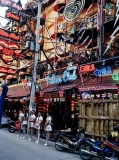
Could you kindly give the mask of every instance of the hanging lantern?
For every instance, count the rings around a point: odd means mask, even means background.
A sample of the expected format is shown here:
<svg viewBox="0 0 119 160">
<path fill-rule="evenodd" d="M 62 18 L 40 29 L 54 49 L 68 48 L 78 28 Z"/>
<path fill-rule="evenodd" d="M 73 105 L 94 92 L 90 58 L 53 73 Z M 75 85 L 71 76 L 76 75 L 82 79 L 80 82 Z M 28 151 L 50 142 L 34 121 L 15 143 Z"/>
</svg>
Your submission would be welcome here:
<svg viewBox="0 0 119 160">
<path fill-rule="evenodd" d="M 46 105 L 46 111 L 48 111 L 50 102 L 47 102 Z"/>
<path fill-rule="evenodd" d="M 75 103 L 75 101 L 73 100 L 71 100 L 71 111 L 74 111 Z"/>
</svg>

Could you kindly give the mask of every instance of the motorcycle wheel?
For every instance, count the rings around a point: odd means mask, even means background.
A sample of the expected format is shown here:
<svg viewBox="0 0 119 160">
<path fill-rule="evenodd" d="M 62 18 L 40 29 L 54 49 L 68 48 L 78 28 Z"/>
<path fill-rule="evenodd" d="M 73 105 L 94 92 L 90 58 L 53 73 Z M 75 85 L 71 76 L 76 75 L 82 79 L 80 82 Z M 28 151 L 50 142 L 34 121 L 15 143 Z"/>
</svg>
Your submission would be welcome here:
<svg viewBox="0 0 119 160">
<path fill-rule="evenodd" d="M 16 131 L 15 128 L 11 127 L 8 127 L 8 131 L 11 133 L 14 133 Z"/>
<path fill-rule="evenodd" d="M 58 138 L 58 139 L 55 143 L 55 148 L 59 151 L 63 151 L 63 146 L 62 148 L 63 143 L 63 139 Z"/>
<path fill-rule="evenodd" d="M 110 152 L 105 155 L 105 160 L 110 160 L 108 159 L 113 160 L 118 160 L 119 158 L 118 156 L 117 158 L 116 154 L 115 156 L 113 152 Z"/>
<path fill-rule="evenodd" d="M 91 160 L 92 156 L 91 154 L 83 152 L 82 150 L 85 150 L 91 152 L 91 150 L 92 150 L 90 145 L 88 144 L 84 144 L 80 147 L 79 152 L 79 154 L 82 159 L 85 160 Z"/>
</svg>

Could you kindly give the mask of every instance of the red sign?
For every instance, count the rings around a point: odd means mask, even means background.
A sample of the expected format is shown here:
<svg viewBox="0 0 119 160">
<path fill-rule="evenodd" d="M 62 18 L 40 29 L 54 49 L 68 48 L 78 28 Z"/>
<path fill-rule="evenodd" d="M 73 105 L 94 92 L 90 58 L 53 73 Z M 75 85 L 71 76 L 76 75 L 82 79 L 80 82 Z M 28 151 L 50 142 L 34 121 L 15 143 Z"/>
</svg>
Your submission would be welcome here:
<svg viewBox="0 0 119 160">
<path fill-rule="evenodd" d="M 0 52 L 1 52 L 6 55 L 10 55 L 19 54 L 21 53 L 21 50 L 15 50 L 6 48 L 2 46 L 0 46 Z"/>
<path fill-rule="evenodd" d="M 18 44 L 14 42 L 8 42 L 7 40 L 1 39 L 0 40 L 0 45 L 1 45 L 7 48 L 14 49 L 19 49 L 20 48 Z"/>
<path fill-rule="evenodd" d="M 20 40 L 20 36 L 19 36 L 12 32 L 6 30 L 0 29 L 0 36 L 5 38 L 10 39 L 15 41 L 19 41 Z"/>
<path fill-rule="evenodd" d="M 10 56 L 6 55 L 1 55 L 1 60 L 2 58 L 3 62 L 7 64 L 8 63 L 13 61 L 13 56 L 9 55 Z"/>
<path fill-rule="evenodd" d="M 20 19 L 19 15 L 12 13 L 12 12 L 7 10 L 6 13 L 6 18 L 8 18 L 15 21 L 19 22 L 20 20 Z"/>
<path fill-rule="evenodd" d="M 88 64 L 90 65 L 81 66 L 80 68 L 80 72 L 84 73 L 94 71 L 95 69 L 95 65 L 93 64 Z"/>
<path fill-rule="evenodd" d="M 16 74 L 16 70 L 10 68 L 0 67 L 0 73 L 15 74 Z"/>
<path fill-rule="evenodd" d="M 23 10 L 22 9 L 22 7 L 15 2 L 10 0 L 0 0 L 0 5 L 6 7 L 13 8 L 19 11 Z"/>
</svg>

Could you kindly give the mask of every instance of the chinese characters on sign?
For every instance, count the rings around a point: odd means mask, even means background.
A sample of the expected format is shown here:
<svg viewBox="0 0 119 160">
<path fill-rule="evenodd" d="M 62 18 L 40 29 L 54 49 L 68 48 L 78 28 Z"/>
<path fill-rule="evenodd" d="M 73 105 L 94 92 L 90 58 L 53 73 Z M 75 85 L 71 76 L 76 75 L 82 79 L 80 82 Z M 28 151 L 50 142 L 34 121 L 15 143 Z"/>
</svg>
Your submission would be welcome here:
<svg viewBox="0 0 119 160">
<path fill-rule="evenodd" d="M 47 74 L 46 79 L 48 83 L 49 84 L 53 84 L 65 82 L 72 80 L 78 79 L 77 78 L 76 72 L 77 66 L 70 66 L 72 67 L 68 67 L 63 73 L 62 77 L 56 77 L 55 73 L 54 75 L 53 73 L 51 77 L 48 75 Z M 71 70 L 73 73 L 70 73 Z"/>
</svg>

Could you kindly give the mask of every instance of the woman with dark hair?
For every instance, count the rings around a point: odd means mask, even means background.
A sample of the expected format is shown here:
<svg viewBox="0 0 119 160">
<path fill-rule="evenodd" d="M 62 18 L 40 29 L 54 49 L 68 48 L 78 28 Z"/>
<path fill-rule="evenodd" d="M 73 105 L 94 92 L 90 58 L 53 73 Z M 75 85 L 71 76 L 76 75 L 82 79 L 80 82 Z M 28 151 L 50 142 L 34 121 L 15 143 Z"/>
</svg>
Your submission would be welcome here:
<svg viewBox="0 0 119 160">
<path fill-rule="evenodd" d="M 51 122 L 51 118 L 48 112 L 47 115 L 46 121 L 44 127 L 45 132 L 46 130 L 46 143 L 43 145 L 47 146 L 49 141 L 50 135 L 50 131 L 52 131 Z"/>
</svg>

